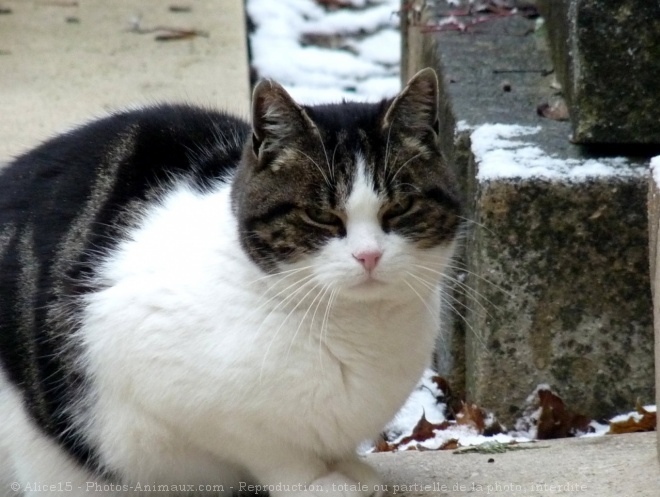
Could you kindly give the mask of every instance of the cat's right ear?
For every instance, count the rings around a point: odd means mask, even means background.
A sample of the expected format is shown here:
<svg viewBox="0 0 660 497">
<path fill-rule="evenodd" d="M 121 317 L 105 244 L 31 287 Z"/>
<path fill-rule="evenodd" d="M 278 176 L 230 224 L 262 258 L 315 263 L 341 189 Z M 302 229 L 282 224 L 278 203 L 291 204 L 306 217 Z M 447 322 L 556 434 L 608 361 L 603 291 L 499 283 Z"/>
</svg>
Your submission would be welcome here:
<svg viewBox="0 0 660 497">
<path fill-rule="evenodd" d="M 438 113 L 439 109 L 439 84 L 436 72 L 429 67 L 421 70 L 411 78 L 407 85 L 393 100 L 382 121 L 383 132 L 389 132 L 393 126 L 405 132 L 420 136 L 428 135 L 435 138 L 439 131 Z"/>
<path fill-rule="evenodd" d="M 254 89 L 252 101 L 252 118 L 253 148 L 255 156 L 259 157 L 268 152 L 283 148 L 310 129 L 314 124 L 303 109 L 297 104 L 281 85 L 272 80 L 261 80 Z"/>
</svg>

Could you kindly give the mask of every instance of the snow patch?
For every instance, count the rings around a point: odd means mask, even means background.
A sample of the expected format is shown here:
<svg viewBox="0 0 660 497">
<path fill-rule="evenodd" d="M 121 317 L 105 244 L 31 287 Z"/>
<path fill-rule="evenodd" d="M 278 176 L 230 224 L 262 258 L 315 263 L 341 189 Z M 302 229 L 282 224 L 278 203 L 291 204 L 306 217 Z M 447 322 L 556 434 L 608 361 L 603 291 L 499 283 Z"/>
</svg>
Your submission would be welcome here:
<svg viewBox="0 0 660 497">
<path fill-rule="evenodd" d="M 482 181 L 513 178 L 527 179 L 537 178 L 555 181 L 564 181 L 581 182 L 595 177 L 614 176 L 638 176 L 646 173 L 644 168 L 632 167 L 628 160 L 622 157 L 591 159 L 564 159 L 549 155 L 536 145 L 524 139 L 524 137 L 537 134 L 542 128 L 516 125 L 494 124 L 484 124 L 476 128 L 471 134 L 472 148 L 478 167 L 477 180 Z"/>
<path fill-rule="evenodd" d="M 250 37 L 252 52 L 252 63 L 261 77 L 275 79 L 285 87 L 295 99 L 302 103 L 309 104 L 333 102 L 348 100 L 376 101 L 394 96 L 400 89 L 399 72 L 400 48 L 400 35 L 397 28 L 399 21 L 397 12 L 400 7 L 400 0 L 381 0 L 377 2 L 367 2 L 363 0 L 351 0 L 351 4 L 357 8 L 328 11 L 311 0 L 247 0 L 247 11 L 256 28 Z M 352 50 L 342 50 L 302 45 L 305 35 L 352 35 L 361 40 L 347 43 Z"/>
<path fill-rule="evenodd" d="M 445 414 L 446 408 L 446 404 L 442 403 L 438 403 L 437 398 L 444 395 L 431 378 L 437 374 L 433 370 L 427 369 L 414 391 L 392 421 L 386 426 L 385 431 L 389 434 L 388 439 L 400 439 L 410 434 L 414 428 L 423 416 L 430 422 L 434 424 L 441 423 L 446 420 Z"/>
<path fill-rule="evenodd" d="M 660 156 L 657 156 L 652 158 L 650 163 L 650 167 L 652 174 L 653 179 L 657 187 L 660 188 Z"/>
<path fill-rule="evenodd" d="M 636 411 L 633 411 L 628 413 L 615 416 L 608 421 L 611 423 L 627 422 L 630 418 L 637 422 L 642 421 L 643 415 Z M 643 407 L 644 410 L 651 413 L 656 412 L 656 405 L 648 405 Z"/>
</svg>

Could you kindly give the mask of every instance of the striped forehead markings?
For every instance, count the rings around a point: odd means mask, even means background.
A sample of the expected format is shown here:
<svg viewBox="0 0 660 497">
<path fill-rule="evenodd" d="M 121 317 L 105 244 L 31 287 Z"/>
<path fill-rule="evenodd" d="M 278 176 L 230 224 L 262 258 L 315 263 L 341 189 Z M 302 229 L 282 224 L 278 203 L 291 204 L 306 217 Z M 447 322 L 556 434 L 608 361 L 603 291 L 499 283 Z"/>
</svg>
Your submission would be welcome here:
<svg viewBox="0 0 660 497">
<path fill-rule="evenodd" d="M 355 157 L 355 173 L 349 195 L 346 202 L 346 212 L 349 219 L 376 219 L 382 203 L 382 201 L 375 189 L 373 181 L 367 170 L 367 166 L 364 157 L 361 153 L 357 153 Z"/>
</svg>

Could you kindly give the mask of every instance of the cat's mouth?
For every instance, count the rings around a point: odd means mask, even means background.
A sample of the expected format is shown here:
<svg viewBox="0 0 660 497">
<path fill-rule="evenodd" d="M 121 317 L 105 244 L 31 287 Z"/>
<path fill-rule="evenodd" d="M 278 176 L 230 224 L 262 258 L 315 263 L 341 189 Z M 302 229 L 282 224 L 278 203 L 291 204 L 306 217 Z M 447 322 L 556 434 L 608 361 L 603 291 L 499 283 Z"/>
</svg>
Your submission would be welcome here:
<svg viewBox="0 0 660 497">
<path fill-rule="evenodd" d="M 375 288 L 379 288 L 385 286 L 386 282 L 378 278 L 377 278 L 370 274 L 366 274 L 364 278 L 352 287 L 360 289 Z"/>
</svg>

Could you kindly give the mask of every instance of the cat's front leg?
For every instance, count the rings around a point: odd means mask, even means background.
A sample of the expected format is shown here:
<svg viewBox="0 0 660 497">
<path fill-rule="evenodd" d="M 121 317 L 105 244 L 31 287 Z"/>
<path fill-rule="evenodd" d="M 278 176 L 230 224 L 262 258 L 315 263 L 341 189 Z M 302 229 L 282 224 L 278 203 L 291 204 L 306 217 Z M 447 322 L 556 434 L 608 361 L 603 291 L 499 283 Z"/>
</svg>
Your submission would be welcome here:
<svg viewBox="0 0 660 497">
<path fill-rule="evenodd" d="M 262 485 L 267 486 L 271 497 L 380 497 L 383 493 L 383 486 L 376 472 L 368 465 L 360 460 L 356 455 L 336 463 L 328 464 L 320 460 L 309 460 L 281 465 L 276 469 L 272 468 L 262 471 L 257 471 L 257 476 Z"/>
<path fill-rule="evenodd" d="M 375 470 L 365 463 L 361 461 L 356 456 L 328 466 L 331 471 L 326 475 L 312 482 L 312 494 L 318 497 L 325 495 L 330 495 L 334 497 L 381 497 L 384 493 L 384 486 Z"/>
<path fill-rule="evenodd" d="M 332 465 L 334 471 L 347 476 L 359 484 L 364 489 L 362 494 L 374 497 L 382 497 L 385 487 L 379 475 L 370 465 L 365 462 L 356 454 L 350 457 Z"/>
</svg>

